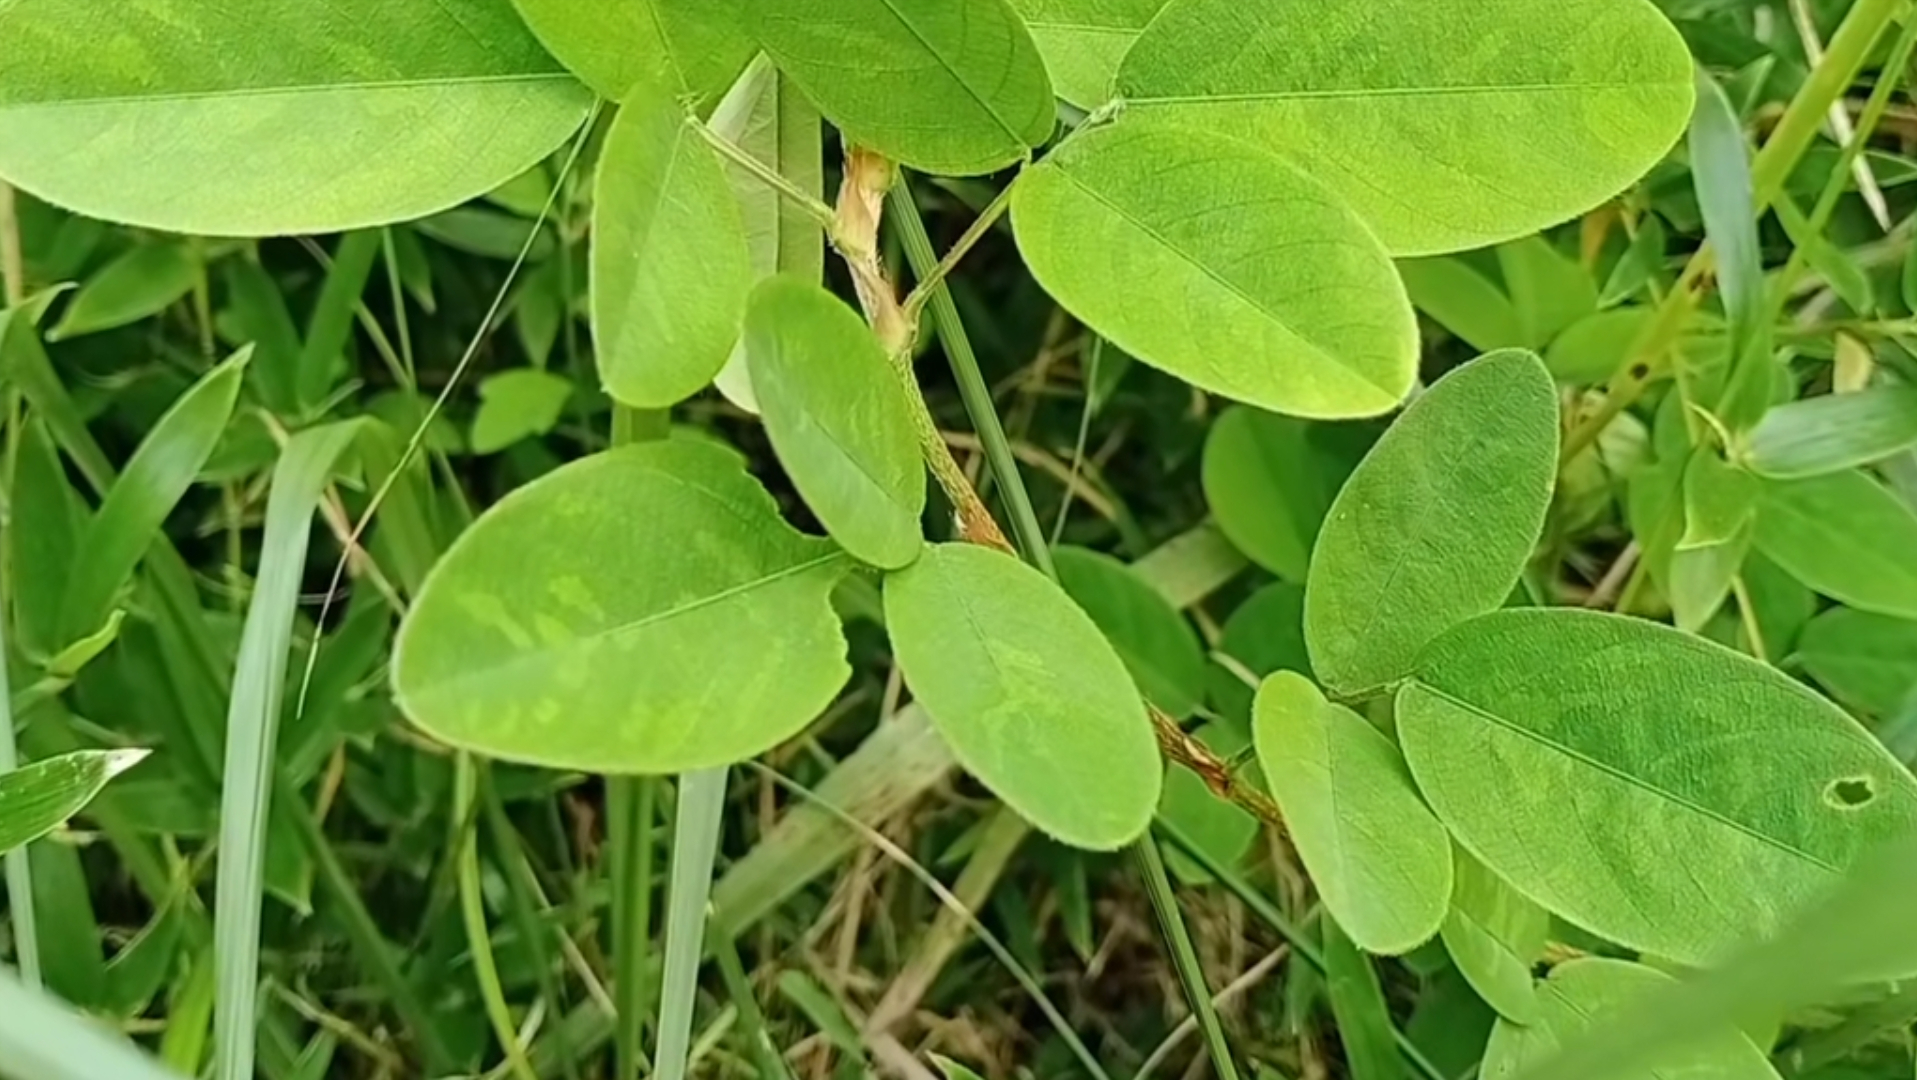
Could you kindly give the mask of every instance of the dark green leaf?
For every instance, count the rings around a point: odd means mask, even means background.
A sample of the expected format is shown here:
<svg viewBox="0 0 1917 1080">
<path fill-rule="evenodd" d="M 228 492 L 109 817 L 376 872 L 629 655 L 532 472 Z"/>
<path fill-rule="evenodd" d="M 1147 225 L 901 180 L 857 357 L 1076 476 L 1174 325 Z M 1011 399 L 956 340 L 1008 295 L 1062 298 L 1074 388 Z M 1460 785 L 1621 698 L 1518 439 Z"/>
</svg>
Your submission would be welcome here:
<svg viewBox="0 0 1917 1080">
<path fill-rule="evenodd" d="M 186 295 L 192 288 L 200 272 L 200 261 L 185 243 L 158 243 L 137 246 L 92 275 L 77 291 L 65 309 L 59 323 L 47 334 L 50 341 L 59 341 L 131 324 L 159 314 Z"/>
<path fill-rule="evenodd" d="M 1079 548 L 1063 547 L 1052 553 L 1060 584 L 1105 635 L 1148 700 L 1180 720 L 1197 711 L 1205 690 L 1206 664 L 1198 637 L 1185 617 L 1129 567 L 1110 556 Z"/>
<path fill-rule="evenodd" d="M 1908 706 L 1917 687 L 1917 622 L 1843 608 L 1835 608 L 1812 619 L 1804 631 L 1796 655 L 1806 671 L 1840 701 L 1868 714 L 1885 718 Z"/>
<path fill-rule="evenodd" d="M 1756 548 L 1812 589 L 1859 609 L 1917 620 L 1917 550 L 1917 515 L 1899 496 L 1864 472 L 1854 470 L 1806 480 L 1767 482 L 1757 522 Z"/>
<path fill-rule="evenodd" d="M 1207 439 L 1203 455 L 1202 477 L 1206 499 L 1221 529 L 1236 546 L 1259 565 L 1291 581 L 1304 581 L 1313 545 L 1334 496 L 1350 472 L 1351 463 L 1343 461 L 1310 437 L 1311 423 L 1246 407 L 1231 407 L 1220 416 Z"/>
</svg>

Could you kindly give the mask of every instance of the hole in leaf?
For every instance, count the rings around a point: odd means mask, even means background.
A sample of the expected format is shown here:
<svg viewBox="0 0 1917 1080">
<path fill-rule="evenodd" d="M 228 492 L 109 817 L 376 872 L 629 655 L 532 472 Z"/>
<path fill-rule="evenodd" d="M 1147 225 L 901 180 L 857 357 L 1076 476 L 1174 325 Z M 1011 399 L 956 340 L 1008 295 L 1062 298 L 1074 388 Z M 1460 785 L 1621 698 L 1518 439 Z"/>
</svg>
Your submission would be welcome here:
<svg viewBox="0 0 1917 1080">
<path fill-rule="evenodd" d="M 1838 809 L 1849 810 L 1861 808 L 1871 802 L 1876 796 L 1874 782 L 1867 776 L 1834 780 L 1825 788 L 1824 799 L 1830 805 Z"/>
</svg>

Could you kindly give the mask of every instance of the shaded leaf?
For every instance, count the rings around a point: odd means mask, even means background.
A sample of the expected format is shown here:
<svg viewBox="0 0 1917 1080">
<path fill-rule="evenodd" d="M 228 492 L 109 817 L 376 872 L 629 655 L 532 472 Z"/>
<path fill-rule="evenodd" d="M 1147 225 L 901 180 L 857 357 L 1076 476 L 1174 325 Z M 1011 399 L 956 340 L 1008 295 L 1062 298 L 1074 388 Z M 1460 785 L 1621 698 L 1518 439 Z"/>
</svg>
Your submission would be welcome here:
<svg viewBox="0 0 1917 1080">
<path fill-rule="evenodd" d="M 1860 609 L 1886 615 L 1917 619 L 1917 548 L 1917 513 L 1891 490 L 1862 471 L 1849 471 L 1812 479 L 1766 482 L 1756 530 L 1756 547 L 1799 580 L 1820 593 Z"/>
<path fill-rule="evenodd" d="M 1304 638 L 1304 587 L 1279 581 L 1263 587 L 1246 599 L 1228 618 L 1215 650 L 1211 684 L 1211 700 L 1219 714 L 1249 730 L 1255 689 L 1265 676 L 1281 669 L 1311 674 L 1310 661 Z"/>
<path fill-rule="evenodd" d="M 1159 820 L 1170 823 L 1182 835 L 1221 866 L 1235 866 L 1248 854 L 1259 832 L 1259 821 L 1235 803 L 1220 798 L 1191 770 L 1175 765 L 1166 768 L 1158 810 Z M 1249 734 L 1232 725 L 1213 723 L 1195 729 L 1192 736 L 1223 758 L 1233 759 L 1251 747 Z M 1188 885 L 1208 884 L 1214 878 L 1201 865 L 1176 847 L 1167 847 L 1164 852 L 1167 868 Z"/>
<path fill-rule="evenodd" d="M 1047 65 L 1057 97 L 1089 112 L 1112 98 L 1113 80 L 1122 59 L 1151 19 L 1165 6 L 1166 0 L 1012 0 L 1012 6 L 1019 12 Z"/>
<path fill-rule="evenodd" d="M 1279 576 L 1301 582 L 1306 578 L 1313 543 L 1336 492 L 1349 474 L 1352 465 L 1310 438 L 1310 423 L 1246 407 L 1230 407 L 1218 418 L 1205 442 L 1202 466 L 1203 491 L 1222 532 L 1251 559 Z"/>
<path fill-rule="evenodd" d="M 199 260 L 184 243 L 159 243 L 138 246 L 111 262 L 88 279 L 73 296 L 57 325 L 47 334 L 49 341 L 59 341 L 131 324 L 159 314 L 186 295 L 192 289 L 200 270 Z"/>
<path fill-rule="evenodd" d="M 1532 966 L 1543 953 L 1552 926 L 1549 913 L 1517 892 L 1475 858 L 1461 849 L 1454 851 L 1454 885 L 1450 909 L 1439 931 L 1448 954 L 1473 989 L 1504 1018 L 1519 1024 L 1535 1023 L 1540 1017 L 1540 1007 L 1532 976 Z"/>
<path fill-rule="evenodd" d="M 1418 309 L 1468 345 L 1482 352 L 1527 346 L 1529 334 L 1514 303 L 1496 284 L 1462 259 L 1440 256 L 1399 261 L 1398 268 L 1411 300 Z"/>
<path fill-rule="evenodd" d="M 1818 615 L 1805 627 L 1796 655 L 1805 670 L 1836 698 L 1855 709 L 1880 717 L 1889 717 L 1910 704 L 1917 689 L 1917 622 L 1837 607 Z"/>
<path fill-rule="evenodd" d="M 556 426 L 573 391 L 572 381 L 564 376 L 532 368 L 521 368 L 490 375 L 478 385 L 481 402 L 473 422 L 470 439 L 471 451 L 476 454 L 496 453 L 526 438 L 547 434 Z"/>
<path fill-rule="evenodd" d="M 1394 1027 L 1375 966 L 1359 949 L 1334 918 L 1323 922 L 1323 943 L 1326 995 L 1336 1021 L 1351 1080 L 1404 1080 L 1406 1073 L 1393 1041 Z"/>
<path fill-rule="evenodd" d="M 1151 702 L 1178 719 L 1188 717 L 1199 707 L 1205 688 L 1205 661 L 1198 636 L 1184 616 L 1128 566 L 1110 556 L 1080 548 L 1062 546 L 1053 553 L 1058 580 L 1069 596 L 1086 612 L 1118 653 L 1142 693 Z"/>
</svg>

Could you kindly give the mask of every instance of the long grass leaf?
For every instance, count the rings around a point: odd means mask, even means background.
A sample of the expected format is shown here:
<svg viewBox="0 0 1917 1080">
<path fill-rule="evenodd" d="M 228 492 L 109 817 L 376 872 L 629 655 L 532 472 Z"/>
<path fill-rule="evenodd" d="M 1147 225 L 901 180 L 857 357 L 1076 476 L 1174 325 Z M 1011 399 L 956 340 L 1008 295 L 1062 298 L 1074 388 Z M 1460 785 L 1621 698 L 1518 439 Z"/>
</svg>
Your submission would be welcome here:
<svg viewBox="0 0 1917 1080">
<path fill-rule="evenodd" d="M 721 830 L 728 770 L 719 767 L 683 775 L 677 797 L 671 870 L 667 896 L 666 933 L 658 1040 L 654 1076 L 659 1080 L 685 1080 L 691 1045 L 691 1031 L 715 859 Z"/>
<path fill-rule="evenodd" d="M 26 987 L 0 969 L 0 1059 L 10 1080 L 182 1080 L 181 1075 L 165 1069 L 124 1039 L 49 998 Z"/>
</svg>

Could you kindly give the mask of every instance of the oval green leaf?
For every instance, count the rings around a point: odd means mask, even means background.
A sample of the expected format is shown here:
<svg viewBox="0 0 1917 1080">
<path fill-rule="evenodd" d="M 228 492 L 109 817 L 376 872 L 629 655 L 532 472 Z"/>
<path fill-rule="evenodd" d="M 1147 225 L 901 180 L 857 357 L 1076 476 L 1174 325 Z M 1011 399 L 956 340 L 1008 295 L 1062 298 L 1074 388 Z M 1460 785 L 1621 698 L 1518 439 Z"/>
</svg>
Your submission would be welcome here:
<svg viewBox="0 0 1917 1080">
<path fill-rule="evenodd" d="M 1025 26 L 1005 0 L 746 0 L 746 16 L 764 48 L 847 139 L 924 172 L 956 176 L 984 175 L 1020 160 L 1052 136 L 1056 109 L 1045 65 Z"/>
<path fill-rule="evenodd" d="M 1527 1026 L 1502 1018 L 1493 1029 L 1481 1070 L 1484 1080 L 1510 1080 L 1530 1074 L 1565 1047 L 1637 1005 L 1644 996 L 1676 985 L 1672 977 L 1644 965 L 1606 958 L 1579 958 L 1554 967 L 1548 978 L 1537 982 L 1538 1018 Z M 1777 1074 L 1758 1047 L 1736 1027 L 1726 1026 L 1697 1032 L 1682 1050 L 1660 1055 L 1654 1066 L 1614 1072 L 1614 1080 L 1777 1080 Z"/>
<path fill-rule="evenodd" d="M 1648 0 L 1428 0 L 1384 6 L 1372 0 L 1261 4 L 1233 0 L 1173 0 L 1135 44 L 1120 68 L 1117 86 L 1129 112 L 1251 139 L 1283 154 L 1352 204 L 1394 254 L 1417 255 L 1474 248 L 1527 234 L 1581 213 L 1624 189 L 1664 156 L 1685 130 L 1693 102 L 1692 61 L 1683 39 Z"/>
<path fill-rule="evenodd" d="M 1125 54 L 1157 13 L 1165 6 L 1166 0 L 1012 0 L 1044 59 L 1058 97 L 1089 112 L 1111 98 L 1115 75 Z"/>
<path fill-rule="evenodd" d="M 1254 736 L 1259 760 L 1300 855 L 1326 907 L 1353 941 L 1370 953 L 1400 955 L 1431 939 L 1444 921 L 1453 886 L 1450 839 L 1420 797 L 1397 749 L 1386 736 L 1350 709 L 1328 702 L 1311 681 L 1290 671 L 1271 675 L 1259 689 L 1254 708 Z"/>
<path fill-rule="evenodd" d="M 744 330 L 749 372 L 775 452 L 798 491 L 829 533 L 856 558 L 886 569 L 899 569 L 918 557 L 924 543 L 920 523 L 927 488 L 904 387 L 874 335 L 857 313 L 821 286 L 796 277 L 782 276 L 769 279 L 753 292 Z"/>
<path fill-rule="evenodd" d="M 1314 541 L 1336 493 L 1354 465 L 1311 438 L 1311 423 L 1246 407 L 1231 407 L 1221 415 L 1208 436 L 1203 452 L 1202 479 L 1205 495 L 1220 529 L 1250 559 L 1281 577 L 1298 582 L 1305 580 Z"/>
<path fill-rule="evenodd" d="M 1771 408 L 1751 433 L 1746 461 L 1753 472 L 1775 479 L 1801 479 L 1839 472 L 1874 463 L 1917 446 L 1917 386 L 1880 386 L 1853 393 L 1824 395 Z"/>
<path fill-rule="evenodd" d="M 1917 694 L 1917 621 L 1893 618 L 1846 608 L 1834 608 L 1812 619 L 1803 631 L 1796 654 L 1804 669 L 1834 697 L 1851 708 L 1879 717 L 1893 716 L 1912 702 Z"/>
<path fill-rule="evenodd" d="M 147 757 L 147 749 L 103 751 L 80 751 L 37 762 L 0 774 L 0 853 L 9 852 L 52 831 L 86 807 L 111 779 Z"/>
<path fill-rule="evenodd" d="M 1559 431 L 1556 390 L 1540 360 L 1525 351 L 1499 351 L 1473 361 L 1442 378 L 1395 422 L 1341 490 L 1319 535 L 1307 582 L 1305 625 L 1315 672 L 1327 687 L 1344 693 L 1378 687 L 1406 675 L 1423 645 L 1451 626 L 1499 607 L 1511 593 L 1538 538 L 1556 477 Z"/>
<path fill-rule="evenodd" d="M 1450 909 L 1439 932 L 1446 950 L 1471 987 L 1504 1018 L 1523 1025 L 1537 1022 L 1541 1011 L 1532 976 L 1533 965 L 1543 953 L 1551 927 L 1550 914 L 1511 887 L 1463 849 L 1454 850 L 1454 886 Z"/>
<path fill-rule="evenodd" d="M 1400 743 L 1424 796 L 1458 841 L 1516 889 L 1560 916 L 1614 942 L 1694 966 L 1707 966 L 1740 942 L 1769 937 L 1838 881 L 1857 856 L 1882 842 L 1917 834 L 1917 784 L 1874 738 L 1835 706 L 1763 663 L 1667 627 L 1627 618 L 1569 609 L 1500 611 L 1458 627 L 1433 643 L 1397 699 Z"/>
<path fill-rule="evenodd" d="M 746 237 L 736 198 L 715 151 L 694 129 L 672 81 L 660 71 L 632 86 L 606 138 L 596 178 L 590 289 L 593 327 L 601 381 L 614 399 L 637 408 L 665 408 L 699 391 L 721 370 L 737 341 L 753 279 Z"/>
<path fill-rule="evenodd" d="M 1158 592 L 1123 563 L 1105 554 L 1067 546 L 1053 552 L 1059 583 L 1105 635 L 1148 700 L 1180 720 L 1197 711 L 1207 681 L 1205 658 L 1197 635 L 1188 621 Z"/>
<path fill-rule="evenodd" d="M 1282 669 L 1312 674 L 1303 634 L 1304 587 L 1290 582 L 1276 582 L 1259 589 L 1236 608 L 1226 622 L 1215 649 L 1210 689 L 1211 701 L 1219 715 L 1249 730 L 1256 688 L 1267 675 Z"/>
<path fill-rule="evenodd" d="M 1018 245 L 1035 277 L 1069 311 L 1131 355 L 1206 390 L 1279 412 L 1318 419 L 1379 415 L 1396 405 L 1413 385 L 1417 350 L 1415 316 L 1390 261 L 1360 220 L 1329 190 L 1248 143 L 1200 132 L 1122 122 L 1075 135 L 1019 179 L 1011 207 Z"/>
<path fill-rule="evenodd" d="M 393 663 L 397 701 L 414 723 L 451 745 L 509 761 L 608 774 L 661 774 L 721 766 L 762 752 L 798 731 L 828 705 L 849 677 L 842 631 L 828 599 L 850 562 L 835 544 L 799 534 L 779 519 L 775 504 L 728 449 L 699 440 L 674 440 L 625 448 L 572 463 L 505 497 L 456 542 L 428 577 L 399 634 Z"/>
<path fill-rule="evenodd" d="M 688 92 L 701 101 L 715 101 L 744 67 L 754 48 L 741 23 L 742 0 L 622 0 L 616 4 L 597 0 L 511 0 L 540 42 L 582 81 L 607 100 L 622 101 L 630 87 L 668 63 Z"/>
<path fill-rule="evenodd" d="M 1856 470 L 1804 480 L 1766 483 L 1757 519 L 1755 542 L 1757 549 L 1811 589 L 1858 609 L 1900 618 L 1917 619 L 1917 513 L 1892 490 L 1864 473 Z"/>
<path fill-rule="evenodd" d="M 964 545 L 932 545 L 910 568 L 887 577 L 883 591 L 886 621 L 906 682 L 964 767 L 1037 828 L 1067 843 L 1091 850 L 1113 850 L 1143 833 L 1160 798 L 1162 763 L 1146 709 L 1123 663 L 1093 621 L 1061 589 L 1039 572 L 996 550 Z"/>
<path fill-rule="evenodd" d="M 458 5 L 349 0 L 318 6 L 293 0 L 165 0 L 114 8 L 52 0 L 18 0 L 0 9 L 0 34 L 13 58 L 0 88 L 0 176 L 48 201 L 92 216 L 177 232 L 220 236 L 327 233 L 426 216 L 492 190 L 550 154 L 581 124 L 593 97 L 542 49 L 506 0 L 466 0 Z"/>
</svg>

